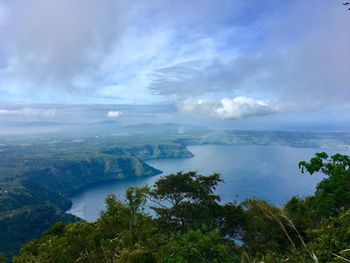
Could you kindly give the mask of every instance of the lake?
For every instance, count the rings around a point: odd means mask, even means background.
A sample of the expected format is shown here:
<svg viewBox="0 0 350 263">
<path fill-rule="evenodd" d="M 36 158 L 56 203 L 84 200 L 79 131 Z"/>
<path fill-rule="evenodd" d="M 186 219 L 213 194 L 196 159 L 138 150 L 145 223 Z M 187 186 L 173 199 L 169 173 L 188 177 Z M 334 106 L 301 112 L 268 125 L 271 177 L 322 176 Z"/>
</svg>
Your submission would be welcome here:
<svg viewBox="0 0 350 263">
<path fill-rule="evenodd" d="M 197 171 L 203 175 L 208 175 L 212 173 L 217 172 L 221 174 L 224 182 L 218 186 L 217 191 L 222 198 L 223 202 L 233 201 L 235 200 L 240 201 L 250 197 L 254 197 L 263 199 L 275 204 L 282 205 L 294 195 L 303 196 L 313 193 L 316 185 L 322 178 L 320 175 L 301 174 L 298 168 L 298 162 L 302 160 L 308 160 L 313 157 L 316 152 L 326 151 L 321 149 L 307 148 L 299 148 L 279 146 L 239 145 L 201 145 L 197 146 L 188 146 L 189 150 L 194 154 L 194 158 L 182 159 L 164 159 L 147 161 L 148 164 L 163 171 L 163 175 L 180 171 Z M 122 199 L 127 187 L 136 186 L 150 185 L 162 175 L 158 175 L 153 177 L 139 178 L 129 178 L 118 180 L 114 182 L 96 185 L 85 189 L 76 193 L 70 197 L 73 203 L 72 207 L 67 212 L 82 218 L 88 221 L 93 221 L 97 219 L 100 211 L 104 209 L 105 205 L 104 201 L 107 195 L 113 193 Z M 339 152 L 348 154 L 350 152 L 327 150 L 327 153 L 332 154 Z"/>
</svg>

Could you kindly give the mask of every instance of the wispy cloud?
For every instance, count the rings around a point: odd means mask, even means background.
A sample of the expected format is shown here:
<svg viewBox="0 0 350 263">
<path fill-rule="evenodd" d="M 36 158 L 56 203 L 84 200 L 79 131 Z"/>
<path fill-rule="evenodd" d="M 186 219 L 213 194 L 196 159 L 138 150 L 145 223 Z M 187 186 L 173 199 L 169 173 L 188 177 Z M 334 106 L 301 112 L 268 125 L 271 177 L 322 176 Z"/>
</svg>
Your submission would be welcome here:
<svg viewBox="0 0 350 263">
<path fill-rule="evenodd" d="M 149 75 L 154 69 L 182 62 L 214 57 L 237 27 L 232 25 L 221 26 L 239 14 L 239 10 L 246 4 L 240 0 L 224 0 L 219 3 L 211 1 L 161 1 L 157 0 L 132 2 L 125 0 L 118 1 L 106 0 L 71 1 L 67 0 L 49 2 L 42 0 L 35 0 L 30 3 L 18 0 L 4 2 L 2 20 L 4 25 L 0 39 L 0 59 L 5 65 L 0 71 L 2 98 L 26 98 L 33 101 L 71 101 L 74 97 L 79 101 L 86 101 L 93 96 L 113 93 L 112 96 L 119 95 L 122 102 L 164 101 L 164 97 L 153 95 L 148 89 L 150 80 Z"/>
<path fill-rule="evenodd" d="M 0 107 L 0 116 L 13 116 L 32 117 L 41 117 L 48 118 L 53 117 L 56 115 L 56 111 L 53 109 L 47 109 L 29 108 L 9 109 L 1 109 Z"/>
<path fill-rule="evenodd" d="M 319 110 L 325 107 L 333 108 L 349 104 L 350 90 L 347 85 L 350 74 L 350 18 L 340 3 L 313 0 L 287 1 L 259 1 L 249 2 L 242 0 L 203 1 L 191 0 L 153 0 L 127 1 L 99 0 L 53 1 L 37 0 L 29 1 L 14 0 L 0 2 L 0 101 L 6 101 L 90 103 L 123 103 L 138 104 L 173 103 L 182 112 L 205 112 L 222 119 L 241 118 L 254 115 Z M 102 113 L 104 118 L 109 108 Z"/>
</svg>

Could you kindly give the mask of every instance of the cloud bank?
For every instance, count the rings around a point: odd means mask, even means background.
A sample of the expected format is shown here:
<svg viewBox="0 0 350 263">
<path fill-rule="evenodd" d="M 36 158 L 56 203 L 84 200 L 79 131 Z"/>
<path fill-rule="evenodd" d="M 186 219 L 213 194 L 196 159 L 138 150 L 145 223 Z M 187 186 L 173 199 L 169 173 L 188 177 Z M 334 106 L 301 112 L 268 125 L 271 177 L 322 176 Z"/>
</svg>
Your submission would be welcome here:
<svg viewBox="0 0 350 263">
<path fill-rule="evenodd" d="M 224 0 L 220 1 L 176 0 L 165 1 L 155 0 L 130 1 L 126 0 L 54 0 L 10 1 L 0 0 L 0 101 L 9 103 L 23 101 L 30 103 L 83 103 L 152 104 L 165 103 L 177 105 L 180 112 L 206 114 L 219 119 L 233 119 L 282 113 L 307 112 L 348 106 L 350 95 L 348 84 L 350 73 L 350 17 L 341 4 L 336 2 L 311 0 L 287 1 L 262 1 Z"/>
</svg>

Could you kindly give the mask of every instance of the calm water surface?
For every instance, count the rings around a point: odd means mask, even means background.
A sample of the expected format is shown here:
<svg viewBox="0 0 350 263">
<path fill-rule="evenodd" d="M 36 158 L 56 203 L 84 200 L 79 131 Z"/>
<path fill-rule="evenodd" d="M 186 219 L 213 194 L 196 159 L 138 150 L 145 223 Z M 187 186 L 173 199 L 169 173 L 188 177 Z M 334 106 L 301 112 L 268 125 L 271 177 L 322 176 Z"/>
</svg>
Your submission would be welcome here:
<svg viewBox="0 0 350 263">
<path fill-rule="evenodd" d="M 313 193 L 316 185 L 322 178 L 320 175 L 311 176 L 307 174 L 301 174 L 298 168 L 298 162 L 302 160 L 308 160 L 314 156 L 315 152 L 325 151 L 321 149 L 305 148 L 298 148 L 279 146 L 235 145 L 202 145 L 188 147 L 190 151 L 194 154 L 194 158 L 184 159 L 168 159 L 147 161 L 147 163 L 152 166 L 163 171 L 163 175 L 180 171 L 197 171 L 204 175 L 208 175 L 214 172 L 220 173 L 225 182 L 218 187 L 217 191 L 221 196 L 224 202 L 236 200 L 239 201 L 249 197 L 255 197 L 264 199 L 272 203 L 279 204 L 283 204 L 290 198 L 295 195 L 302 196 Z M 105 205 L 104 201 L 107 195 L 113 193 L 122 198 L 127 188 L 133 186 L 150 185 L 162 175 L 144 178 L 129 178 L 106 184 L 100 184 L 85 189 L 71 196 L 73 206 L 68 212 L 89 221 L 93 221 L 97 219 L 100 211 L 104 209 Z M 327 151 L 326 152 L 330 154 L 341 151 Z M 341 152 L 348 154 L 350 152 Z"/>
</svg>

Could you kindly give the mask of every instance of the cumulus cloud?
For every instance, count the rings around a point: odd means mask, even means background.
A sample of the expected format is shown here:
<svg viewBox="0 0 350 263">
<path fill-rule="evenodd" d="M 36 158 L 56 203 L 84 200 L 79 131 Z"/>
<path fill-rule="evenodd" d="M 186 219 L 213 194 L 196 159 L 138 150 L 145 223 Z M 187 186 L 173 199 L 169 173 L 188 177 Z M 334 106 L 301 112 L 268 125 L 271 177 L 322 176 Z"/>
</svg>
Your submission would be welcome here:
<svg viewBox="0 0 350 263">
<path fill-rule="evenodd" d="M 261 100 L 255 100 L 251 98 L 243 97 L 235 97 L 237 98 L 229 99 L 225 98 L 221 100 L 221 106 L 215 110 L 216 115 L 224 119 L 229 119 L 240 118 L 248 116 L 257 115 L 265 115 L 270 114 L 274 112 L 267 103 Z"/>
<path fill-rule="evenodd" d="M 220 100 L 199 100 L 189 99 L 182 101 L 179 105 L 179 110 L 184 113 L 191 114 L 199 116 L 209 116 L 222 119 L 237 119 L 250 116 L 259 116 L 271 114 L 275 113 L 275 110 L 265 101 L 241 96 L 233 98 L 224 98 Z"/>
<path fill-rule="evenodd" d="M 114 118 L 119 117 L 123 114 L 122 113 L 121 111 L 109 111 L 106 116 L 109 118 Z"/>
</svg>

